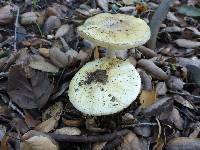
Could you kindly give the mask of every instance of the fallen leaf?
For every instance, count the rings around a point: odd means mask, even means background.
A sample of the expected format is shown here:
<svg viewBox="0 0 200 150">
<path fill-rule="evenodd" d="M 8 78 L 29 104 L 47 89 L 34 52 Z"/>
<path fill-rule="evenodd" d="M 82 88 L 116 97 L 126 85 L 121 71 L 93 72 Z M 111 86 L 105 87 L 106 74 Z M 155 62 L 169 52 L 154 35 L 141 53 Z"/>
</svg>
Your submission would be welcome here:
<svg viewBox="0 0 200 150">
<path fill-rule="evenodd" d="M 167 19 L 171 21 L 180 22 L 178 18 L 173 14 L 175 13 L 169 12 L 168 11 L 167 18 Z"/>
<path fill-rule="evenodd" d="M 155 101 L 155 103 L 154 103 L 148 107 L 143 109 L 142 112 L 145 116 L 154 116 L 160 114 L 162 112 L 167 112 L 172 109 L 173 99 L 169 97 L 162 97 L 164 98 L 160 98 Z"/>
<path fill-rule="evenodd" d="M 42 119 L 43 121 L 47 120 L 52 117 L 56 118 L 57 117 L 61 116 L 63 110 L 63 106 L 62 102 L 58 102 L 53 105 L 47 108 L 42 114 Z"/>
<path fill-rule="evenodd" d="M 31 60 L 29 65 L 31 68 L 45 72 L 48 72 L 55 73 L 59 71 L 59 68 L 55 66 L 47 61 L 42 57 L 38 55 L 32 55 Z"/>
<path fill-rule="evenodd" d="M 42 132 L 46 132 L 47 133 L 51 131 L 57 127 L 59 118 L 61 117 L 59 116 L 57 117 L 52 117 L 36 126 L 34 129 L 34 130 Z"/>
<path fill-rule="evenodd" d="M 142 59 L 138 61 L 138 65 L 149 73 L 153 78 L 157 79 L 164 80 L 168 79 L 168 75 L 160 68 L 154 64 L 151 60 L 143 59 Z"/>
<path fill-rule="evenodd" d="M 44 19 L 45 19 L 42 13 L 41 15 L 39 12 L 27 12 L 21 15 L 21 24 L 24 25 L 36 24 L 36 23 L 40 25 L 41 24 L 43 24 Z"/>
<path fill-rule="evenodd" d="M 198 29 L 194 27 L 186 27 L 186 29 L 193 31 L 193 34 L 197 36 L 200 36 L 200 33 Z"/>
<path fill-rule="evenodd" d="M 108 11 L 108 2 L 110 1 L 106 0 L 97 0 L 97 3 L 99 6 L 100 7 L 105 11 Z"/>
<path fill-rule="evenodd" d="M 47 73 L 42 72 L 34 70 L 31 70 L 30 75 L 30 77 L 28 78 L 23 66 L 21 65 L 15 65 L 10 68 L 8 78 L 8 93 L 12 101 L 22 108 L 26 109 L 41 108 L 45 105 L 52 91 L 53 87 L 48 78 L 48 77 Z"/>
<path fill-rule="evenodd" d="M 179 47 L 190 48 L 195 48 L 200 47 L 200 42 L 193 41 L 184 39 L 179 39 L 175 40 L 175 42 Z"/>
<path fill-rule="evenodd" d="M 193 105 L 186 99 L 183 98 L 183 97 L 179 95 L 175 95 L 174 98 L 175 101 L 179 103 L 188 108 L 193 109 L 194 109 Z"/>
<path fill-rule="evenodd" d="M 179 13 L 184 14 L 188 16 L 195 17 L 199 17 L 200 15 L 200 8 L 197 8 L 192 6 L 188 6 L 184 5 L 185 6 L 182 6 L 178 8 L 177 9 Z"/>
<path fill-rule="evenodd" d="M 181 79 L 176 77 L 177 76 L 170 76 L 170 77 L 166 82 L 166 84 L 170 89 L 175 90 L 182 90 L 184 85 L 184 83 Z"/>
<path fill-rule="evenodd" d="M 166 82 L 158 82 L 156 86 L 156 90 L 157 96 L 161 96 L 166 94 L 167 92 L 167 87 L 165 83 Z"/>
<path fill-rule="evenodd" d="M 41 55 L 47 58 L 49 58 L 50 54 L 48 53 L 50 53 L 48 48 L 39 48 L 38 50 Z"/>
<path fill-rule="evenodd" d="M 188 74 L 189 76 L 192 80 L 193 81 L 199 85 L 200 87 L 200 68 L 196 66 L 192 65 L 187 65 L 186 67 L 188 70 Z"/>
<path fill-rule="evenodd" d="M 49 52 L 51 53 L 49 53 L 50 55 L 50 59 L 52 63 L 59 67 L 63 68 L 67 66 L 69 61 L 67 56 L 66 56 L 64 52 L 62 52 L 59 48 L 55 47 L 52 47 Z"/>
<path fill-rule="evenodd" d="M 20 145 L 20 150 L 59 150 L 58 144 L 57 144 L 55 140 L 53 140 L 50 136 L 44 135 L 46 136 L 42 135 L 39 135 L 31 137 L 30 138 L 26 140 L 21 142 Z"/>
<path fill-rule="evenodd" d="M 63 36 L 69 31 L 70 27 L 68 24 L 65 24 L 63 25 L 59 28 L 58 29 L 56 32 L 55 37 L 56 38 L 62 37 Z"/>
<path fill-rule="evenodd" d="M 62 127 L 64 128 L 56 129 L 54 133 L 57 134 L 73 135 L 80 135 L 81 133 L 80 129 L 79 129 L 75 127 Z"/>
<path fill-rule="evenodd" d="M 105 146 L 107 142 L 96 142 L 98 143 L 94 143 L 92 146 L 92 150 L 103 150 L 103 149 Z"/>
<path fill-rule="evenodd" d="M 14 13 L 17 9 L 17 6 L 15 5 L 7 5 L 5 6 L 0 8 L 0 25 L 3 25 L 8 24 L 12 22 L 14 18 Z"/>
<path fill-rule="evenodd" d="M 44 24 L 43 30 L 45 34 L 50 34 L 51 31 L 60 27 L 61 26 L 61 22 L 59 18 L 56 16 L 52 16 L 48 17 Z"/>
<path fill-rule="evenodd" d="M 123 140 L 121 144 L 117 149 L 120 150 L 142 150 L 140 144 L 140 142 L 138 138 L 134 133 L 130 131 L 128 134 L 123 137 Z"/>
<path fill-rule="evenodd" d="M 9 150 L 8 143 L 7 143 L 9 139 L 9 135 L 7 134 L 5 134 L 0 142 L 0 149 L 3 150 Z"/>
<path fill-rule="evenodd" d="M 167 149 L 165 150 L 196 150 L 200 149 L 200 139 L 198 138 L 181 137 L 180 137 L 176 137 L 178 138 L 174 138 L 172 139 L 167 143 L 165 148 Z"/>
<path fill-rule="evenodd" d="M 154 90 L 150 91 L 144 90 L 141 92 L 140 98 L 139 96 L 141 107 L 143 108 L 147 108 L 148 107 L 155 102 L 156 98 L 156 91 Z"/>
</svg>

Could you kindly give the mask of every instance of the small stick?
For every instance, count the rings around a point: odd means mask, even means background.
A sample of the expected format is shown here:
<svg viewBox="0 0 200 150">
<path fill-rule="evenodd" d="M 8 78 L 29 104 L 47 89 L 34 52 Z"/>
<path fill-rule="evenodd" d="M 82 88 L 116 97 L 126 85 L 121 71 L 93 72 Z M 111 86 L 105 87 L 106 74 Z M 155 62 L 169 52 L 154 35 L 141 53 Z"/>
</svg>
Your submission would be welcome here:
<svg viewBox="0 0 200 150">
<path fill-rule="evenodd" d="M 176 94 L 184 96 L 189 96 L 200 99 L 200 96 L 188 94 L 175 91 L 169 90 L 167 90 L 171 93 Z"/>
<path fill-rule="evenodd" d="M 116 131 L 112 133 L 108 133 L 103 135 L 99 135 L 93 136 L 95 135 L 87 136 L 88 135 L 84 136 L 84 135 L 79 136 L 71 135 L 72 136 L 68 135 L 59 134 L 51 133 L 47 134 L 57 141 L 74 142 L 99 142 L 110 141 L 123 136 L 127 134 L 130 131 L 126 129 L 124 129 L 120 131 Z"/>
<path fill-rule="evenodd" d="M 156 47 L 157 36 L 161 25 L 167 14 L 169 10 L 170 6 L 175 0 L 163 0 L 154 14 L 150 22 L 151 36 L 151 37 L 147 44 L 149 49 L 155 49 Z"/>
<path fill-rule="evenodd" d="M 19 15 L 20 9 L 18 7 L 17 12 L 17 14 L 15 22 L 15 29 L 14 42 L 14 50 L 18 49 L 17 48 L 17 29 L 18 25 Z"/>
</svg>

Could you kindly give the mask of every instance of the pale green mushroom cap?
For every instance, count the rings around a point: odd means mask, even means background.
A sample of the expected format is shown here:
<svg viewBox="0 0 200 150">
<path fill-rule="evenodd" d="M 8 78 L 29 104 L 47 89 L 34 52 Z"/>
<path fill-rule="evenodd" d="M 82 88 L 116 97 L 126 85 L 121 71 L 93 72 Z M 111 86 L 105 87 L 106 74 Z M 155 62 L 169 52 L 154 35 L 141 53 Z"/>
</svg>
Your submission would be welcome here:
<svg viewBox="0 0 200 150">
<path fill-rule="evenodd" d="M 91 41 L 98 46 L 104 47 L 110 50 L 125 50 L 136 47 L 142 45 L 148 41 L 150 37 L 150 29 L 146 22 L 143 20 L 130 15 L 118 14 L 103 13 L 96 15 L 87 19 L 83 25 L 79 26 L 77 30 L 81 37 L 85 38 Z"/>
<path fill-rule="evenodd" d="M 129 106 L 137 97 L 140 91 L 141 85 L 141 80 L 139 74 L 132 64 L 127 60 L 125 61 L 113 58 L 111 59 L 103 58 L 98 60 L 90 62 L 83 66 L 76 74 L 70 82 L 68 94 L 70 102 L 72 103 L 75 108 L 85 114 L 90 115 L 96 116 L 107 115 L 115 113 L 121 111 Z"/>
</svg>

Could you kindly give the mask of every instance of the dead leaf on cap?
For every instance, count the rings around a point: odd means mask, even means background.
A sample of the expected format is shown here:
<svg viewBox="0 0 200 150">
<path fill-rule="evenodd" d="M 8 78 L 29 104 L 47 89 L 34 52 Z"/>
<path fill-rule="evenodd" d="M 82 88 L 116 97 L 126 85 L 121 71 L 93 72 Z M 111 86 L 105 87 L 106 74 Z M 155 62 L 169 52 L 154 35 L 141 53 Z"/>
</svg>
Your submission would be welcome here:
<svg viewBox="0 0 200 150">
<path fill-rule="evenodd" d="M 130 131 L 128 134 L 123 137 L 123 140 L 121 144 L 117 149 L 120 150 L 142 150 L 140 144 L 140 142 L 138 138 L 134 133 Z"/>
<path fill-rule="evenodd" d="M 20 145 L 20 149 L 23 150 L 59 150 L 59 148 L 57 142 L 49 136 L 47 135 L 36 135 L 38 136 L 33 136 L 26 140 L 21 142 Z"/>
<path fill-rule="evenodd" d="M 200 42 L 194 41 L 183 39 L 179 39 L 175 40 L 175 42 L 179 47 L 190 48 L 195 48 L 200 47 Z"/>
<path fill-rule="evenodd" d="M 165 148 L 167 149 L 165 150 L 184 150 L 182 149 L 187 150 L 196 150 L 200 149 L 200 139 L 198 138 L 181 137 L 176 137 L 178 138 L 174 138 L 170 140 L 167 144 Z"/>
<path fill-rule="evenodd" d="M 142 108 L 146 108 L 155 102 L 156 98 L 156 91 L 154 90 L 150 91 L 144 90 L 141 92 L 140 98 L 138 99 L 140 99 L 140 103 Z"/>
<path fill-rule="evenodd" d="M 30 70 L 30 76 L 28 79 L 26 73 L 22 65 L 15 65 L 10 68 L 8 78 L 8 93 L 12 101 L 13 101 L 19 106 L 22 108 L 26 109 L 41 108 L 47 103 L 49 97 L 52 92 L 53 86 L 49 81 L 47 73 L 42 72 L 34 70 Z"/>
</svg>

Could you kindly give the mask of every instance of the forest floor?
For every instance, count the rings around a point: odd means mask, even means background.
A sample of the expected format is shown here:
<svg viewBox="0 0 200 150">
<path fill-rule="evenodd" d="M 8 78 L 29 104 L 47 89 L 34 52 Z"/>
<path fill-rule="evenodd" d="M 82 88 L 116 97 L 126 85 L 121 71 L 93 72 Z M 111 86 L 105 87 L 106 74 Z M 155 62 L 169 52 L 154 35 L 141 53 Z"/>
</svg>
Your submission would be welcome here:
<svg viewBox="0 0 200 150">
<path fill-rule="evenodd" d="M 103 150 L 107 149 L 130 150 L 196 150 L 200 149 L 200 53 L 200 0 L 93 0 L 9 0 L 0 0 L 0 7 L 0 150 L 55 150 L 59 149 L 80 150 Z M 88 18 L 104 12 L 115 14 L 119 13 L 133 16 L 143 19 L 151 28 L 151 38 L 145 45 L 116 54 L 119 59 L 129 60 L 139 73 L 142 81 L 142 87 L 136 100 L 132 102 L 130 106 L 122 111 L 111 115 L 97 116 L 86 115 L 77 110 L 72 104 L 68 96 L 69 84 L 74 75 L 88 62 L 102 58 L 106 56 L 106 49 L 102 47 L 95 47 L 94 43 L 82 38 L 77 32 L 77 27 L 83 24 Z"/>
</svg>

